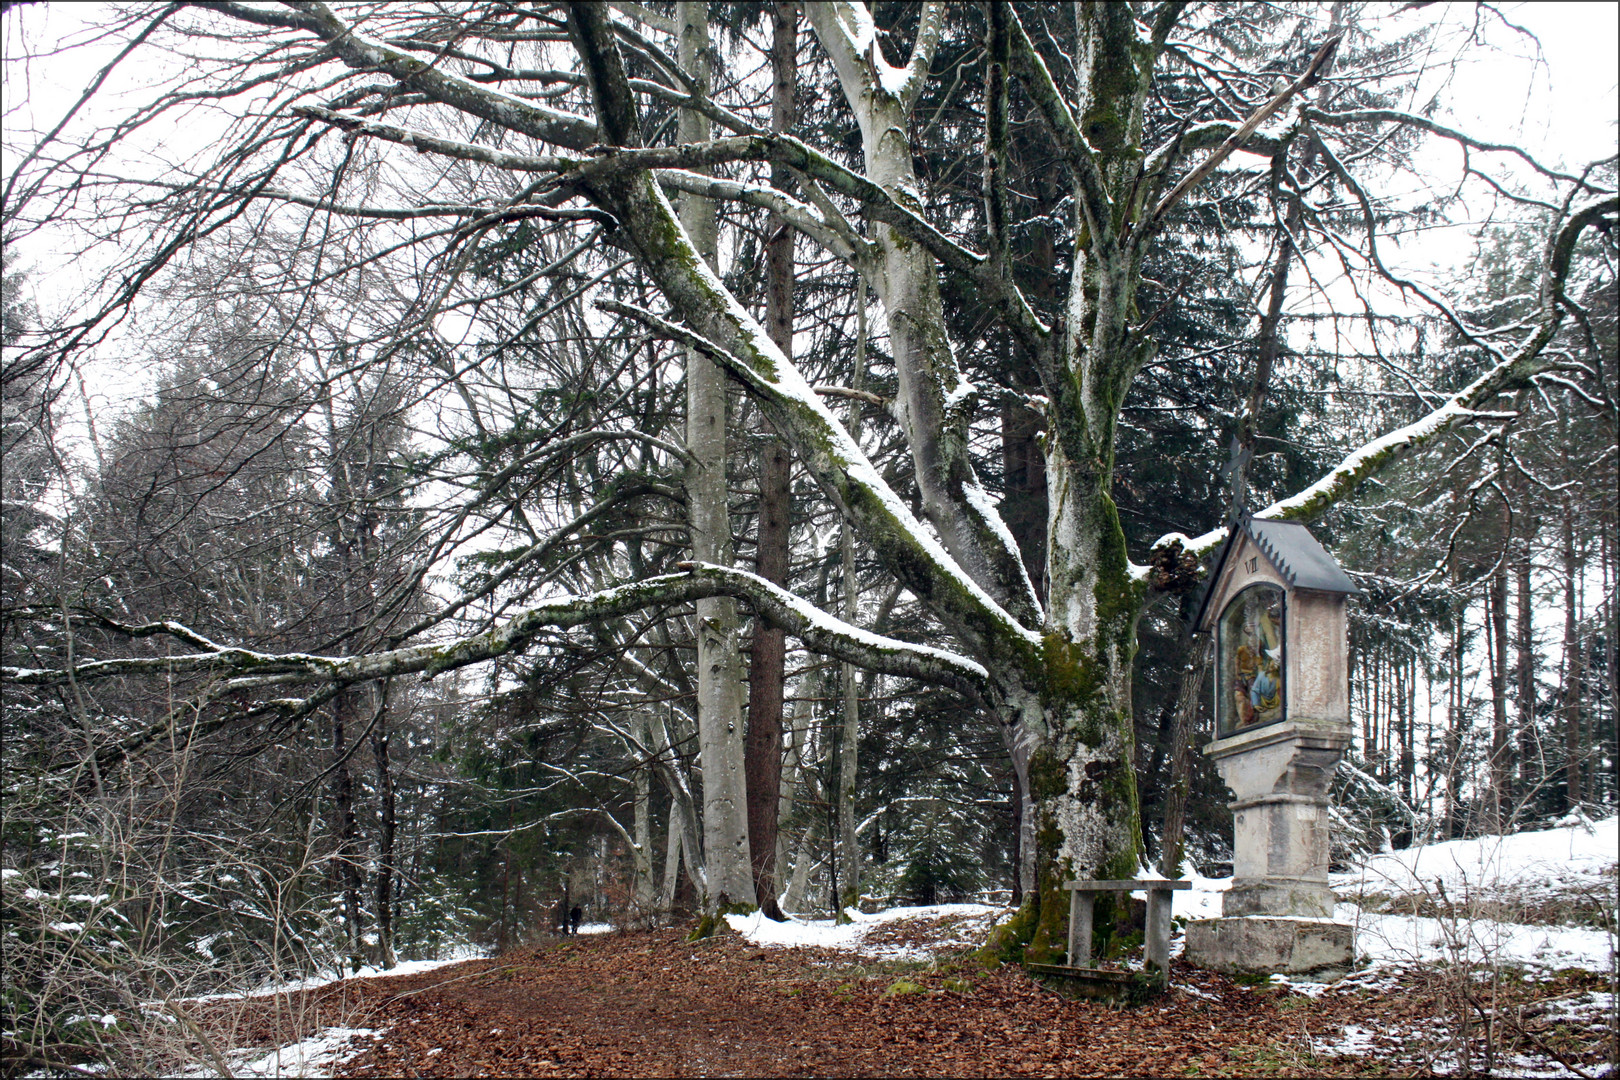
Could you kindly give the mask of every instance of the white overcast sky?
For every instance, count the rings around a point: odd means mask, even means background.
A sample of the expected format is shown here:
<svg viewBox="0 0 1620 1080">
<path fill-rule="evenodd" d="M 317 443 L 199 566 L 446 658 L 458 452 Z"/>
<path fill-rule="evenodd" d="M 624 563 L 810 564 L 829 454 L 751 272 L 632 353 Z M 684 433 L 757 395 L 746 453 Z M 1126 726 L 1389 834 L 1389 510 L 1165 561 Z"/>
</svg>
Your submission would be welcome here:
<svg viewBox="0 0 1620 1080">
<path fill-rule="evenodd" d="M 1439 116 L 1484 139 L 1521 144 L 1549 164 L 1576 170 L 1591 160 L 1615 153 L 1620 105 L 1620 3 L 1501 3 L 1488 10 L 1471 3 L 1436 4 L 1404 13 L 1396 3 L 1367 3 L 1363 18 L 1384 18 L 1400 28 L 1430 24 L 1438 13 L 1454 31 L 1425 61 L 1429 74 L 1409 108 L 1421 109 L 1437 91 L 1441 96 Z M 69 107 L 111 52 L 103 46 L 65 52 L 21 70 L 6 64 L 6 124 L 18 128 L 48 129 Z M 96 275 L 94 260 L 58 258 L 44 232 L 19 245 L 20 262 L 33 270 L 31 282 L 43 311 L 49 312 L 58 298 L 77 294 L 87 275 Z M 1475 200 L 1457 227 L 1441 229 L 1403 245 L 1403 261 L 1414 270 L 1432 266 L 1444 275 L 1468 264 L 1474 222 L 1492 211 L 1487 200 Z M 15 55 L 21 26 L 33 45 L 80 33 L 99 5 L 34 5 L 14 10 L 5 17 L 4 39 L 8 54 Z M 125 378 L 92 375 L 93 383 L 114 399 L 123 396 L 114 386 L 133 389 L 130 355 L 105 357 Z M 1460 155 L 1448 145 L 1435 145 L 1424 162 L 1441 174 L 1455 177 Z M 136 99 L 162 66 L 121 71 L 120 89 Z M 1476 26 L 1483 41 L 1499 50 L 1477 50 L 1462 64 L 1452 63 L 1469 30 Z M 1525 28 L 1539 38 L 1539 61 L 1535 44 L 1504 25 L 1503 19 Z M 207 127 L 194 116 L 192 134 Z"/>
</svg>

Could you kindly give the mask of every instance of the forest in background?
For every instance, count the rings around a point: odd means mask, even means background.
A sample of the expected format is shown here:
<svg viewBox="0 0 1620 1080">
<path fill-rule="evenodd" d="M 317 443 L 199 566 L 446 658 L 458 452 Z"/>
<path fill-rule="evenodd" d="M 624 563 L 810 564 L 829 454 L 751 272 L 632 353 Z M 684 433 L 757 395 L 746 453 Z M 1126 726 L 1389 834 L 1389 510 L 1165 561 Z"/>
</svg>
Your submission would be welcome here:
<svg viewBox="0 0 1620 1080">
<path fill-rule="evenodd" d="M 965 681 L 960 613 L 942 614 L 767 403 L 652 312 L 669 292 L 623 209 L 605 210 L 546 139 L 454 103 L 467 86 L 516 93 L 595 161 L 567 126 L 604 108 L 588 25 L 560 8 L 487 3 L 453 15 L 401 6 L 333 8 L 349 26 L 461 78 L 449 91 L 322 44 L 321 5 L 291 5 L 284 25 L 239 6 L 107 9 L 109 41 L 165 40 L 164 85 L 126 114 L 79 118 L 49 136 L 8 127 L 5 187 L 3 604 L 5 1029 L 21 1044 L 95 1043 L 145 1003 L 474 944 L 505 950 L 554 929 L 559 904 L 621 927 L 711 917 L 729 889 L 715 788 L 746 795 L 747 896 L 796 914 L 975 898 L 1034 905 L 1037 796 L 994 696 Z M 1227 793 L 1196 749 L 1212 735 L 1202 646 L 1186 632 L 1200 584 L 1194 537 L 1222 527 L 1238 487 L 1247 508 L 1279 506 L 1382 437 L 1431 417 L 1543 328 L 1542 364 L 1313 517 L 1313 527 L 1363 591 L 1351 606 L 1353 751 L 1336 784 L 1337 855 L 1529 827 L 1616 807 L 1617 355 L 1613 154 L 1576 175 L 1539 163 L 1483 175 L 1496 191 L 1425 173 L 1419 136 L 1449 137 L 1409 99 L 1439 23 L 1390 24 L 1358 5 L 1198 9 L 1163 3 L 1123 21 L 1162 50 L 1108 179 L 1134 203 L 1148 149 L 1213 152 L 1269 99 L 1293 96 L 1183 196 L 1161 180 L 1165 217 L 1135 269 L 1128 318 L 1141 352 L 1114 405 L 1111 497 L 1130 558 L 1153 583 L 1133 615 L 1124 747 L 1144 863 L 1230 873 Z M 962 505 L 985 503 L 1041 604 L 1050 605 L 1051 376 L 1033 326 L 1063 327 L 1096 232 L 1020 39 L 1077 102 L 1108 34 L 1058 5 L 872 5 L 872 69 L 926 57 L 904 92 L 912 186 L 876 177 L 827 34 L 790 4 L 601 5 L 639 105 L 636 146 L 673 149 L 653 165 L 724 291 L 770 331 L 888 488 L 963 565 L 921 438 L 935 422 Z M 893 262 L 906 243 L 926 246 L 952 363 L 941 413 L 929 422 L 909 370 L 932 370 Z M 1480 223 L 1472 260 L 1432 288 L 1384 265 L 1378 244 L 1466 215 Z M 147 123 L 214 97 L 234 102 L 219 134 L 143 179 L 120 156 Z M 14 253 L 66 223 L 106 273 L 97 293 L 66 305 Z M 695 562 L 746 567 L 807 607 L 750 584 L 742 605 L 692 591 L 621 602 L 617 587 L 672 579 Z M 770 161 L 675 152 L 714 140 L 707 128 L 791 134 L 795 151 Z M 149 392 L 121 410 L 93 404 L 97 351 L 149 376 Z M 1586 204 L 1598 206 L 1562 255 L 1552 242 Z M 818 624 L 811 608 L 894 646 Z"/>
</svg>

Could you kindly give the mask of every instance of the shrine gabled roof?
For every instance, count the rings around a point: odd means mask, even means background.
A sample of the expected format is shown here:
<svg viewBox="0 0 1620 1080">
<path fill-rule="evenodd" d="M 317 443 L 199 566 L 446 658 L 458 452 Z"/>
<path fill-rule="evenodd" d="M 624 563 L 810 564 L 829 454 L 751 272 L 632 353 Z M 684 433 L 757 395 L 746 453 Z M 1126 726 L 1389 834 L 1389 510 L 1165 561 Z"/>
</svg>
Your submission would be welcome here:
<svg viewBox="0 0 1620 1080">
<path fill-rule="evenodd" d="M 1228 538 L 1221 548 L 1210 573 L 1194 624 L 1201 632 L 1204 627 L 1207 609 L 1232 551 L 1246 535 L 1291 588 L 1347 595 L 1357 594 L 1359 590 L 1340 566 L 1304 525 L 1295 522 L 1259 519 L 1246 516 L 1229 524 Z"/>
</svg>

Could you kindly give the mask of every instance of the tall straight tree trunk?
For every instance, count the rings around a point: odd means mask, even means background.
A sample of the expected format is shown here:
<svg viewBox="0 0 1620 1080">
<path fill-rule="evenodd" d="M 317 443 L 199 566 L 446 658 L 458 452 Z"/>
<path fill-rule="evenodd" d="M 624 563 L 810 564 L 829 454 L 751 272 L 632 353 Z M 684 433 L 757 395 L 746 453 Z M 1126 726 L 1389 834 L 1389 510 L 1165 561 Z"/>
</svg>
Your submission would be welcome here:
<svg viewBox="0 0 1620 1080">
<path fill-rule="evenodd" d="M 1447 726 L 1445 741 L 1444 839 L 1449 840 L 1460 838 L 1459 762 L 1467 720 L 1466 705 L 1463 694 L 1463 651 L 1467 602 L 1458 604 L 1452 616 L 1450 633 Z M 1453 564 L 1451 577 L 1455 589 L 1457 573 Z"/>
<path fill-rule="evenodd" d="M 1192 734 L 1211 657 L 1213 635 L 1204 634 L 1188 645 L 1187 662 L 1182 671 L 1175 706 L 1175 713 L 1170 743 L 1169 775 L 1165 793 L 1159 869 L 1162 876 L 1180 877 L 1185 847 L 1185 815 L 1190 786 L 1192 759 Z"/>
<path fill-rule="evenodd" d="M 749 676 L 748 726 L 746 751 L 749 837 L 755 892 L 762 911 L 771 919 L 785 919 L 777 905 L 776 868 L 782 780 L 782 729 L 785 682 L 785 631 L 756 620 Z M 789 525 L 792 462 L 786 443 L 772 436 L 762 448 L 756 572 L 765 579 L 786 587 L 790 568 Z M 767 264 L 767 331 L 786 357 L 793 356 L 793 233 L 785 219 L 773 214 L 768 221 Z M 789 0 L 775 4 L 771 58 L 773 73 L 772 129 L 779 132 L 790 131 L 795 119 L 794 98 L 796 76 L 797 4 Z M 774 188 L 789 190 L 793 178 L 783 166 L 774 165 L 771 178 Z"/>
<path fill-rule="evenodd" d="M 1614 528 L 1614 509 L 1611 504 L 1609 512 L 1600 516 L 1602 545 L 1603 596 L 1607 614 L 1606 623 L 1607 631 L 1606 662 L 1609 679 L 1608 688 L 1607 730 L 1603 734 L 1603 746 L 1611 767 L 1600 775 L 1607 789 L 1601 790 L 1594 786 L 1594 801 L 1612 802 L 1616 795 L 1616 770 L 1620 768 L 1620 590 L 1615 571 L 1620 548 Z"/>
<path fill-rule="evenodd" d="M 1517 651 L 1516 692 L 1518 731 L 1519 785 L 1526 798 L 1542 787 L 1547 778 L 1536 714 L 1536 661 L 1533 625 L 1533 607 L 1531 573 L 1531 539 L 1536 533 L 1535 522 L 1526 523 L 1514 568 L 1516 592 L 1516 647 Z"/>
<path fill-rule="evenodd" d="M 840 893 L 836 901 L 837 921 L 846 921 L 845 908 L 859 906 L 861 860 L 856 799 L 859 756 L 860 710 L 859 671 L 853 664 L 845 663 L 841 667 L 841 731 L 836 745 L 838 769 L 836 793 L 838 837 L 837 867 Z M 859 592 L 853 531 L 846 520 L 840 527 L 844 621 L 851 625 L 859 625 Z M 866 348 L 866 288 L 864 279 L 858 275 L 856 295 L 856 330 L 853 389 L 862 390 L 865 378 Z M 861 433 L 859 401 L 852 400 L 849 432 L 858 441 Z"/>
<path fill-rule="evenodd" d="M 702 899 L 707 912 L 723 904 L 754 905 L 755 895 L 748 833 L 742 677 L 736 603 L 731 597 L 697 600 L 698 727 L 703 777 L 703 820 L 705 875 L 710 892 Z M 727 382 L 719 367 L 696 350 L 687 352 L 688 427 L 687 448 L 693 456 L 686 481 L 693 560 L 730 567 L 734 562 L 726 477 Z M 679 34 L 678 63 L 708 95 L 711 58 L 706 2 L 678 3 Z M 681 221 L 701 257 L 715 270 L 717 230 L 713 201 L 686 193 L 681 200 Z M 680 111 L 679 136 L 683 143 L 704 142 L 710 137 L 709 119 L 693 109 Z"/>
<path fill-rule="evenodd" d="M 1583 797 L 1582 782 L 1580 722 L 1580 683 L 1583 675 L 1579 640 L 1577 600 L 1579 569 L 1575 547 L 1572 503 L 1566 494 L 1562 507 L 1562 562 L 1565 606 L 1563 703 L 1564 709 L 1566 807 L 1572 810 L 1580 805 Z"/>
<path fill-rule="evenodd" d="M 1489 656 L 1492 702 L 1492 727 L 1490 759 L 1489 830 L 1494 833 L 1504 833 L 1507 828 L 1511 805 L 1508 717 L 1507 710 L 1507 653 L 1508 639 L 1506 605 L 1507 583 L 1507 567 L 1505 559 L 1499 560 L 1488 581 Z"/>
<path fill-rule="evenodd" d="M 393 911 L 396 870 L 396 796 L 389 755 L 390 737 L 386 683 L 379 691 L 379 715 L 372 729 L 371 744 L 378 780 L 378 795 L 380 812 L 375 890 L 375 902 L 380 965 L 385 971 L 395 966 Z"/>
<path fill-rule="evenodd" d="M 360 895 L 362 884 L 358 853 L 357 822 L 353 804 L 353 780 L 347 757 L 347 735 L 355 720 L 357 688 L 346 688 L 333 699 L 331 730 L 332 751 L 335 763 L 332 784 L 336 832 L 338 839 L 335 865 L 342 895 L 345 918 L 345 944 L 352 966 L 357 970 L 360 964 L 361 932 L 361 908 Z"/>
<path fill-rule="evenodd" d="M 649 926 L 655 900 L 651 858 L 652 842 L 650 796 L 650 766 L 644 763 L 637 767 L 634 775 L 633 816 L 634 841 L 638 850 L 634 859 L 634 880 L 632 894 L 637 925 Z"/>
</svg>

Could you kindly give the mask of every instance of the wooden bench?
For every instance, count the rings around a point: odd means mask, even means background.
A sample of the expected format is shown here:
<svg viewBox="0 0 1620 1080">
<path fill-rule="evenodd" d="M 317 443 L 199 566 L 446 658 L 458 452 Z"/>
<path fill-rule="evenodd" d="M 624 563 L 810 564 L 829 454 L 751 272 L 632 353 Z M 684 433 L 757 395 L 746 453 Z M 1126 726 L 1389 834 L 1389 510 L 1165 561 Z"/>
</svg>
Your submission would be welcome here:
<svg viewBox="0 0 1620 1080">
<path fill-rule="evenodd" d="M 1067 964 L 1069 968 L 1092 969 L 1091 955 L 1094 901 L 1096 893 L 1147 891 L 1147 906 L 1145 935 L 1146 968 L 1168 981 L 1172 904 L 1172 891 L 1191 889 L 1191 881 L 1186 879 L 1144 879 L 1140 880 L 1083 880 L 1066 882 L 1064 887 L 1071 892 Z"/>
</svg>

